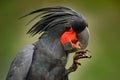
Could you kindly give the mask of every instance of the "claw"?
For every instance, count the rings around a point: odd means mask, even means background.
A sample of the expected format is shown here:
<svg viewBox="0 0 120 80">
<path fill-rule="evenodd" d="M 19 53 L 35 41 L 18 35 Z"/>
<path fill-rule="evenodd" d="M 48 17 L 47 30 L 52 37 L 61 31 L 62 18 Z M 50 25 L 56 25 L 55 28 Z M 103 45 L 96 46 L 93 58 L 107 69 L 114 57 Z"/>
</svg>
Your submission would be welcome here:
<svg viewBox="0 0 120 80">
<path fill-rule="evenodd" d="M 91 51 L 88 50 L 79 50 L 74 53 L 76 54 L 80 54 L 81 53 L 83 54 Z"/>
<path fill-rule="evenodd" d="M 79 63 L 78 60 L 74 60 L 74 64 L 77 65 L 81 65 L 80 61 Z"/>
<path fill-rule="evenodd" d="M 78 50 L 80 51 L 76 51 L 75 55 L 77 59 L 84 58 L 91 58 L 91 56 L 86 53 L 91 51 L 87 50 Z"/>
<path fill-rule="evenodd" d="M 73 58 L 73 63 L 71 67 L 66 71 L 66 75 L 67 75 L 72 72 L 76 71 L 78 67 L 78 65 L 81 65 L 81 63 L 77 61 L 80 59 L 85 58 L 91 58 L 91 56 L 86 53 L 91 51 L 87 50 L 80 50 L 76 52 Z"/>
</svg>

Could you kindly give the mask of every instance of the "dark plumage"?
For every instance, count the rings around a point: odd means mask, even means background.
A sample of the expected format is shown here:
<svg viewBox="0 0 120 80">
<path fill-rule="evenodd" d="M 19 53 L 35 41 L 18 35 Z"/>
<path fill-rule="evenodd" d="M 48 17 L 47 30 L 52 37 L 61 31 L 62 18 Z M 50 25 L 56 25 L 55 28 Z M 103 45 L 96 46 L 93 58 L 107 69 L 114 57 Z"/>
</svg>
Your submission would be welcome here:
<svg viewBox="0 0 120 80">
<path fill-rule="evenodd" d="M 41 20 L 38 21 L 27 33 L 27 34 L 31 34 L 33 36 L 38 33 L 44 32 L 41 36 L 37 42 L 32 45 L 30 45 L 21 50 L 21 51 L 15 59 L 12 64 L 6 80 L 68 80 L 67 76 L 64 76 L 65 70 L 66 72 L 65 66 L 67 62 L 68 54 L 63 47 L 63 46 L 60 41 L 61 35 L 69 28 L 73 28 L 73 30 L 77 33 L 79 33 L 83 31 L 88 25 L 84 17 L 83 16 L 68 8 L 64 7 L 46 7 L 48 8 L 44 8 L 36 10 L 20 18 L 22 18 L 32 14 L 39 13 L 36 17 L 31 20 L 30 22 L 37 18 L 37 17 L 41 17 Z M 22 57 L 27 55 L 30 54 L 30 56 L 26 57 Z M 24 61 L 29 61 L 27 62 L 29 63 L 25 62 L 25 64 L 24 65 Z M 28 50 L 31 52 L 25 51 L 23 50 Z"/>
<path fill-rule="evenodd" d="M 53 27 L 55 27 L 55 25 L 59 24 L 63 24 L 67 23 L 72 26 L 77 27 L 75 28 L 76 30 L 79 29 L 81 30 L 79 32 L 83 30 L 86 26 L 88 26 L 84 17 L 81 15 L 77 13 L 71 9 L 64 7 L 60 7 L 60 6 L 58 7 L 49 7 L 36 10 L 26 15 L 21 17 L 22 18 L 32 14 L 39 13 L 40 13 L 40 14 L 36 16 L 33 20 L 38 17 L 39 17 L 43 18 L 35 24 L 28 32 L 29 33 L 33 35 L 34 35 L 43 31 L 46 31 Z"/>
</svg>

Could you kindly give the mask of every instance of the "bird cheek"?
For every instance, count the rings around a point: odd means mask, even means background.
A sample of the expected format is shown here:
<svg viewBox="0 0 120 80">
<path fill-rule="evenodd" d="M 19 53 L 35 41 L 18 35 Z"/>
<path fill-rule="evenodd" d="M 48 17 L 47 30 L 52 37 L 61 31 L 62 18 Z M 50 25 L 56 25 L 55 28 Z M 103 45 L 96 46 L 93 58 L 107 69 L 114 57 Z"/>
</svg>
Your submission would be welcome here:
<svg viewBox="0 0 120 80">
<path fill-rule="evenodd" d="M 77 42 L 78 42 L 78 40 L 76 36 L 76 34 L 72 28 L 68 30 L 63 33 L 60 40 L 61 40 L 62 46 L 63 44 L 64 49 L 68 51 L 68 50 L 71 51 L 72 50 L 73 51 L 80 50 L 81 49 Z"/>
</svg>

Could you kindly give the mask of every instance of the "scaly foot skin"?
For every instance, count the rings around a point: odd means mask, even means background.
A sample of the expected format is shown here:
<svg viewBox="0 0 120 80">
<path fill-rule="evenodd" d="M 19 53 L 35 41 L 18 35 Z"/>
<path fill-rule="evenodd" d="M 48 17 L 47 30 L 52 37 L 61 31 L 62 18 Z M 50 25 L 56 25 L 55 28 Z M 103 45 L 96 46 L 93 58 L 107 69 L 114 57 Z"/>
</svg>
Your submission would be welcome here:
<svg viewBox="0 0 120 80">
<path fill-rule="evenodd" d="M 73 63 L 71 67 L 67 70 L 65 74 L 67 75 L 72 72 L 76 71 L 78 67 L 78 65 L 81 65 L 81 63 L 77 61 L 80 59 L 85 58 L 91 58 L 91 56 L 86 54 L 88 51 L 89 50 L 80 50 L 76 52 L 73 58 Z"/>
</svg>

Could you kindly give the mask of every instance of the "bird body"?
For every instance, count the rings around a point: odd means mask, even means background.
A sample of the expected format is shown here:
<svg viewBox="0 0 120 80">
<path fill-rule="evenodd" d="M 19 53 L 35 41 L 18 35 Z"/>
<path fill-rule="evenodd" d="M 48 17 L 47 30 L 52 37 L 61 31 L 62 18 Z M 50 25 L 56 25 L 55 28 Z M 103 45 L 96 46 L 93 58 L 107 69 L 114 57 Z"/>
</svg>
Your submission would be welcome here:
<svg viewBox="0 0 120 80">
<path fill-rule="evenodd" d="M 66 73 L 67 69 L 65 68 L 67 61 L 69 53 L 68 51 L 72 52 L 76 51 L 77 47 L 76 46 L 78 41 L 82 40 L 82 41 L 80 45 L 84 45 L 85 44 L 85 45 L 84 49 L 87 46 L 89 34 L 87 29 L 88 25 L 84 17 L 72 10 L 68 8 L 64 7 L 49 7 L 45 8 L 39 9 L 28 14 L 22 17 L 41 12 L 38 16 L 33 19 L 33 20 L 39 16 L 42 16 L 42 19 L 35 24 L 27 33 L 32 35 L 30 36 L 34 36 L 35 34 L 43 32 L 38 41 L 33 44 L 28 45 L 23 48 L 18 54 L 14 60 L 11 66 L 7 76 L 6 80 L 68 80 L 68 75 L 63 75 Z M 81 31 L 83 33 L 86 33 L 85 36 L 82 33 L 82 37 L 78 36 L 81 35 Z M 71 46 L 67 45 L 68 48 L 65 47 L 69 42 Z M 84 43 L 83 39 L 85 39 L 85 41 Z M 67 32 L 67 36 L 66 34 Z"/>
<path fill-rule="evenodd" d="M 34 45 L 30 44 L 25 46 L 24 46 L 17 55 L 15 59 L 14 59 L 12 63 L 9 71 L 7 76 L 6 80 L 25 80 L 26 76 L 28 73 L 32 60 L 34 49 Z"/>
<path fill-rule="evenodd" d="M 62 46 L 61 48 L 61 43 L 58 34 L 53 34 L 55 33 L 49 34 L 46 33 L 40 37 L 39 41 L 35 43 L 36 48 L 35 51 L 33 58 L 33 61 L 29 72 L 27 78 L 27 80 L 34 80 L 32 79 L 39 80 L 64 80 L 62 79 L 64 75 L 63 75 L 65 71 L 65 66 L 67 62 L 67 56 L 63 48 Z M 56 25 L 59 26 L 61 25 Z M 47 45 L 48 44 L 50 45 Z"/>
</svg>

